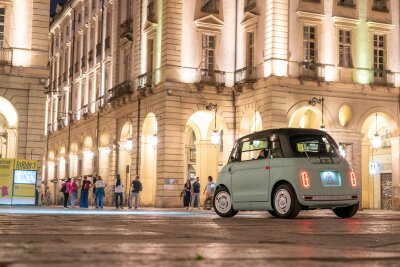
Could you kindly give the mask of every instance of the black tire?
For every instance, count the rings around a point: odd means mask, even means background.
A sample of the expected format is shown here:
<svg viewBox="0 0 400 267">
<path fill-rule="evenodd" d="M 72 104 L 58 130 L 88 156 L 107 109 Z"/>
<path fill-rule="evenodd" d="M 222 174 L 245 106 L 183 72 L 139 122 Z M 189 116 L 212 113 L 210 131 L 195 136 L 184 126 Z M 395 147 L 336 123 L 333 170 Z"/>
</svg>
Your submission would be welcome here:
<svg viewBox="0 0 400 267">
<path fill-rule="evenodd" d="M 276 212 L 272 210 L 271 212 L 271 210 L 267 210 L 270 215 L 274 217 L 277 217 Z"/>
<path fill-rule="evenodd" d="M 214 209 L 217 214 L 221 217 L 232 217 L 234 216 L 239 212 L 235 210 L 234 211 L 232 203 L 232 199 L 229 192 L 227 188 L 223 187 L 221 187 L 216 190 L 214 194 L 213 203 Z"/>
<path fill-rule="evenodd" d="M 356 203 L 356 204 L 349 206 L 345 207 L 341 207 L 333 208 L 332 210 L 338 217 L 343 218 L 350 218 L 354 216 L 357 212 L 359 208 L 359 203 Z"/>
<path fill-rule="evenodd" d="M 276 189 L 273 194 L 273 203 L 274 212 L 278 218 L 289 219 L 295 218 L 301 210 L 301 206 L 298 200 L 295 192 L 291 185 L 287 183 L 279 185 Z"/>
</svg>

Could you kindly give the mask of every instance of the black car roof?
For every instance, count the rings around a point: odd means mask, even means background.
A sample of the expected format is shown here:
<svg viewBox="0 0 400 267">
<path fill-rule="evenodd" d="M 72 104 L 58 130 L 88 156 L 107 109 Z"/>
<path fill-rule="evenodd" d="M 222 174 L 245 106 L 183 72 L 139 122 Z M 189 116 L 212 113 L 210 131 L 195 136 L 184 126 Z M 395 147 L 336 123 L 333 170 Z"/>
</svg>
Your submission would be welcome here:
<svg viewBox="0 0 400 267">
<path fill-rule="evenodd" d="M 240 140 L 246 139 L 250 137 L 263 136 L 271 134 L 282 134 L 286 135 L 299 134 L 313 134 L 326 135 L 327 133 L 323 131 L 315 129 L 297 128 L 276 128 L 274 129 L 269 129 L 256 132 L 246 135 L 238 139 L 237 141 L 242 141 Z"/>
</svg>

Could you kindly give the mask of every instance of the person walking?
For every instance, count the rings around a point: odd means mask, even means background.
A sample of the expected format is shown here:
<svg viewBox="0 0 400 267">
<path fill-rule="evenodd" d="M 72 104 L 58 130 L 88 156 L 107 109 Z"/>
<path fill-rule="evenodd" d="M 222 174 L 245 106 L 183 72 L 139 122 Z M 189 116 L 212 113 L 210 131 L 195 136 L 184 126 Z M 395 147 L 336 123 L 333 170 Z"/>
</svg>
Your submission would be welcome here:
<svg viewBox="0 0 400 267">
<path fill-rule="evenodd" d="M 71 178 L 67 178 L 66 182 L 63 183 L 60 191 L 63 192 L 64 198 L 64 209 L 68 209 L 68 206 L 69 194 L 71 190 Z"/>
<path fill-rule="evenodd" d="M 92 175 L 93 191 L 93 202 L 96 206 L 97 201 L 96 203 L 96 187 L 94 186 L 96 182 L 98 177 L 97 173 L 95 173 Z"/>
<path fill-rule="evenodd" d="M 132 183 L 132 188 L 131 195 L 129 201 L 129 209 L 133 208 L 132 207 L 132 202 L 134 198 L 134 207 L 136 210 L 139 206 L 140 199 L 140 192 L 141 192 L 143 187 L 142 184 L 139 179 L 140 179 L 138 175 L 137 175 L 135 179 Z"/>
<path fill-rule="evenodd" d="M 186 183 L 184 185 L 183 192 L 182 190 L 183 198 L 183 203 L 185 208 L 189 209 L 191 200 L 192 186 L 190 180 L 188 179 Z"/>
<path fill-rule="evenodd" d="M 105 195 L 105 188 L 107 185 L 103 180 L 101 176 L 98 176 L 96 180 L 95 187 L 96 208 L 96 209 L 99 208 L 103 209 L 103 199 Z"/>
<path fill-rule="evenodd" d="M 92 186 L 92 184 L 90 180 L 89 182 L 87 175 L 84 175 L 82 182 L 81 190 L 80 203 L 80 208 L 88 208 L 88 200 L 89 190 Z"/>
<path fill-rule="evenodd" d="M 214 192 L 215 186 L 214 181 L 213 183 L 213 178 L 212 176 L 208 176 L 208 182 L 204 190 L 203 195 L 205 194 L 205 197 L 203 207 L 205 209 L 211 209 L 212 205 L 212 197 Z"/>
<path fill-rule="evenodd" d="M 71 208 L 74 208 L 75 200 L 77 192 L 78 186 L 76 180 L 77 182 L 77 178 L 75 177 L 74 177 L 72 182 L 71 183 L 70 196 L 71 194 Z"/>
<path fill-rule="evenodd" d="M 123 198 L 123 185 L 121 181 L 120 174 L 117 174 L 115 182 L 115 205 L 116 209 L 121 208 L 119 209 L 123 209 L 123 204 L 122 206 Z M 119 206 L 118 203 L 118 197 L 119 199 Z"/>
<path fill-rule="evenodd" d="M 45 196 L 46 206 L 50 206 L 50 202 L 51 194 L 50 190 L 48 186 L 46 186 L 45 192 Z"/>
<path fill-rule="evenodd" d="M 192 188 L 192 201 L 191 205 L 193 209 L 195 206 L 195 204 L 197 208 L 200 209 L 200 189 L 201 187 L 199 181 L 199 177 L 196 177 L 196 181 L 193 183 Z"/>
</svg>

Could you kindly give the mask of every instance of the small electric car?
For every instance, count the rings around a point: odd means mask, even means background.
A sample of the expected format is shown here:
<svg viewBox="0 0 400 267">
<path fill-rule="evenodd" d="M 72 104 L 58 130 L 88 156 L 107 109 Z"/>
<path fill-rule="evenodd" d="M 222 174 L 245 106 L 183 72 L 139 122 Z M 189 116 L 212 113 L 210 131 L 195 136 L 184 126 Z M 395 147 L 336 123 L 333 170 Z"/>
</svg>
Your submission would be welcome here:
<svg viewBox="0 0 400 267">
<path fill-rule="evenodd" d="M 242 211 L 267 210 L 271 215 L 281 218 L 295 218 L 301 210 L 321 209 L 331 209 L 338 217 L 347 218 L 354 216 L 358 210 L 360 193 L 359 184 L 353 171 L 345 159 L 340 155 L 338 146 L 330 135 L 323 131 L 311 129 L 283 128 L 281 129 L 271 129 L 253 133 L 237 140 L 231 153 L 229 162 L 223 168 L 217 180 L 213 203 L 215 212 L 222 217 L 231 217 Z"/>
</svg>

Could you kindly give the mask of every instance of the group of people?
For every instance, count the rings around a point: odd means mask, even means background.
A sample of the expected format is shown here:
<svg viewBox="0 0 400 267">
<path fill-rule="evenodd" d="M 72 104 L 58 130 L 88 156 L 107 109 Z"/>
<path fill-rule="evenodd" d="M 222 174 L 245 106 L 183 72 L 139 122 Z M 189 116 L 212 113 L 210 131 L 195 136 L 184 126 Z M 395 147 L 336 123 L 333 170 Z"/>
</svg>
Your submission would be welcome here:
<svg viewBox="0 0 400 267">
<path fill-rule="evenodd" d="M 92 181 L 89 180 L 87 175 L 83 176 L 83 179 L 80 186 L 81 188 L 80 201 L 79 208 L 88 208 L 89 204 L 89 192 L 92 187 L 93 189 L 93 194 L 95 202 L 96 209 L 103 209 L 104 205 L 105 189 L 108 184 L 103 180 L 101 176 L 96 174 L 92 176 Z M 64 196 L 64 201 L 63 205 L 65 209 L 68 209 L 68 203 L 70 198 L 71 208 L 74 208 L 75 204 L 75 200 L 78 195 L 78 189 L 77 178 L 72 178 L 74 179 L 69 178 L 62 184 L 60 190 Z M 137 209 L 139 205 L 139 195 L 142 190 L 142 185 L 139 179 L 139 176 L 136 176 L 135 180 L 131 184 L 130 196 L 128 206 L 131 210 L 132 206 L 132 201 L 134 201 L 134 208 Z M 123 194 L 124 188 L 119 174 L 117 174 L 114 184 L 115 188 L 114 190 L 115 196 L 115 205 L 116 209 L 123 209 Z M 49 191 L 47 186 L 46 191 Z M 46 199 L 47 201 L 47 194 Z"/>
<path fill-rule="evenodd" d="M 192 184 L 189 178 L 184 185 L 183 191 L 182 189 L 181 198 L 183 195 L 183 204 L 186 209 L 188 209 L 191 207 L 196 207 L 200 210 L 200 198 L 201 186 L 199 181 L 199 177 L 196 177 L 196 181 L 192 182 L 194 183 Z M 213 195 L 215 187 L 212 176 L 208 176 L 208 182 L 206 186 L 203 191 L 203 195 L 205 195 L 205 197 L 204 202 L 205 202 L 210 199 Z"/>
</svg>

